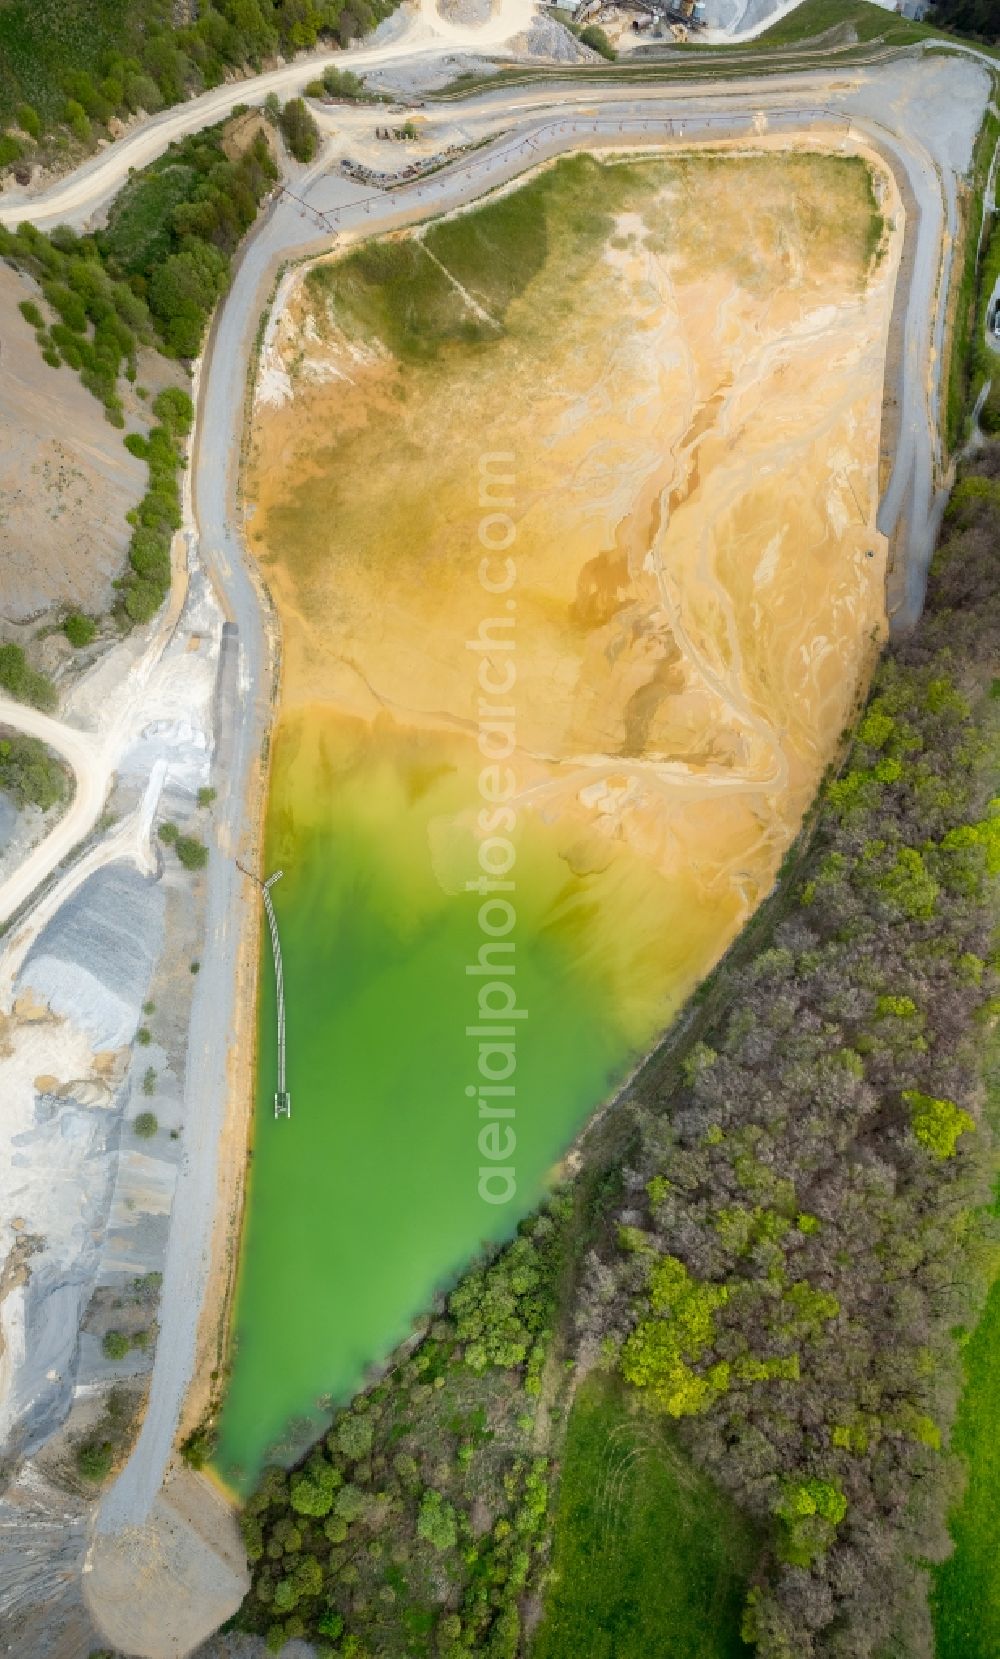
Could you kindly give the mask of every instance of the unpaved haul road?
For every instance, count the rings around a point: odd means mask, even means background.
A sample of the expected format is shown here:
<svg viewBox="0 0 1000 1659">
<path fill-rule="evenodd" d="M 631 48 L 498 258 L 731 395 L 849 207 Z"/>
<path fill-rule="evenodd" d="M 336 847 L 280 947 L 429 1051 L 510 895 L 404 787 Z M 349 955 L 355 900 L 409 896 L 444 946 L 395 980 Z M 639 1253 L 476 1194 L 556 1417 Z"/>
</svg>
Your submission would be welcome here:
<svg viewBox="0 0 1000 1659">
<path fill-rule="evenodd" d="M 72 771 L 74 779 L 74 794 L 69 807 L 50 832 L 0 885 L 0 920 L 7 918 L 23 904 L 57 865 L 92 828 L 102 810 L 110 782 L 111 773 L 102 744 L 94 734 L 82 731 L 0 694 L 0 724 L 40 740 L 56 752 Z"/>
<path fill-rule="evenodd" d="M 233 685 L 241 715 L 226 736 L 228 750 L 217 809 L 222 846 L 238 849 L 245 828 L 248 791 L 269 725 L 272 664 L 256 590 L 235 507 L 248 367 L 259 323 L 283 261 L 328 252 L 334 241 L 319 214 L 347 240 L 460 207 L 548 159 L 578 148 L 687 147 L 737 139 L 751 144 L 763 131 L 789 141 L 807 132 L 849 152 L 866 145 L 879 150 L 895 171 L 908 207 L 906 245 L 886 388 L 899 409 L 895 462 L 879 514 L 879 527 L 896 536 L 907 584 L 898 597 L 904 621 L 919 615 L 938 492 L 940 373 L 959 176 L 965 171 L 991 86 L 985 69 L 959 57 L 909 55 L 876 68 L 829 69 L 757 80 L 653 85 L 573 84 L 502 89 L 425 113 L 430 124 L 461 121 L 471 138 L 494 138 L 485 149 L 420 183 L 373 196 L 338 173 L 329 148 L 294 185 L 303 207 L 283 196 L 273 201 L 248 238 L 214 324 L 202 371 L 191 482 L 201 551 L 239 638 Z M 209 862 L 207 941 L 194 1002 L 187 1063 L 190 1144 L 177 1186 L 165 1267 L 160 1332 L 147 1414 L 133 1456 L 100 1507 L 99 1530 L 114 1534 L 143 1524 L 161 1486 L 193 1368 L 197 1328 L 209 1264 L 221 1130 L 230 1084 L 231 1034 L 236 1027 L 237 964 L 248 892 L 232 857 L 214 845 Z M 530 0 L 507 0 L 485 33 L 442 25 L 424 0 L 424 11 L 396 40 L 347 55 L 326 54 L 211 93 L 157 118 L 43 195 L 0 206 L 0 220 L 85 223 L 104 208 L 131 166 L 144 165 L 174 138 L 221 117 L 236 100 L 257 104 L 272 90 L 287 94 L 301 88 L 320 62 L 341 61 L 355 69 L 501 42 L 525 24 Z M 377 120 L 377 112 L 336 112 L 340 128 Z M 83 751 L 70 760 L 80 779 L 88 775 Z"/>
</svg>

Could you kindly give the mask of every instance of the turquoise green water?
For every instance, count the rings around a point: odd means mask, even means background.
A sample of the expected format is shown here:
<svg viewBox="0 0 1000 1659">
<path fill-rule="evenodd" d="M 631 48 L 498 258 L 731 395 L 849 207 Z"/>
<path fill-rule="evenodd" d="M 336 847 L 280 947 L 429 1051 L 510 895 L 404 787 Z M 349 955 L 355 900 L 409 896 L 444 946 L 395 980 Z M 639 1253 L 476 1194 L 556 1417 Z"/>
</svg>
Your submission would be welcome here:
<svg viewBox="0 0 1000 1659">
<path fill-rule="evenodd" d="M 516 1193 L 505 1203 L 487 1203 L 479 1192 L 478 1102 L 464 1092 L 478 1078 L 478 1040 L 464 1029 L 477 1021 L 478 979 L 466 974 L 483 940 L 478 918 L 479 897 L 460 890 L 466 876 L 476 874 L 474 845 L 446 834 L 469 801 L 469 782 L 451 756 L 411 737 L 367 747 L 362 760 L 317 737 L 318 714 L 306 741 L 282 727 L 275 757 L 267 865 L 286 869 L 273 895 L 281 935 L 286 989 L 290 1120 L 273 1118 L 275 1055 L 273 975 L 265 961 L 256 1129 L 238 1311 L 234 1371 L 221 1426 L 219 1465 L 228 1480 L 243 1486 L 274 1450 L 291 1450 L 290 1422 L 316 1416 L 323 1398 L 341 1399 L 407 1333 L 411 1321 L 481 1242 L 504 1235 L 538 1199 L 553 1161 L 628 1058 L 631 1038 L 606 1011 L 598 920 L 586 881 L 568 882 L 566 864 L 542 829 L 529 827 L 517 842 L 515 946 L 517 1001 L 529 1016 L 517 1022 L 514 1108 Z M 441 839 L 449 843 L 448 866 L 442 869 Z"/>
</svg>

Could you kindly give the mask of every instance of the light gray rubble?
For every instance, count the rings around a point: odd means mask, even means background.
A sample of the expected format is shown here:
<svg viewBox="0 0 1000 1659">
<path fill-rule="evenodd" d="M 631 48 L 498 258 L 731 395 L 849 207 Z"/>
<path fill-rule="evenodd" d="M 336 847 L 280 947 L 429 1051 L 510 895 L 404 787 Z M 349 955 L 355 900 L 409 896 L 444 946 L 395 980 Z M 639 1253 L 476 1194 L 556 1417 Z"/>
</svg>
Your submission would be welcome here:
<svg viewBox="0 0 1000 1659">
<path fill-rule="evenodd" d="M 97 1051 L 117 1049 L 130 1042 L 138 1026 L 153 967 L 162 946 L 164 900 L 159 885 L 128 866 L 121 864 L 96 872 L 58 912 L 29 953 L 19 977 L 18 991 L 30 990 L 54 1012 L 69 1018 L 86 1033 Z"/>
</svg>

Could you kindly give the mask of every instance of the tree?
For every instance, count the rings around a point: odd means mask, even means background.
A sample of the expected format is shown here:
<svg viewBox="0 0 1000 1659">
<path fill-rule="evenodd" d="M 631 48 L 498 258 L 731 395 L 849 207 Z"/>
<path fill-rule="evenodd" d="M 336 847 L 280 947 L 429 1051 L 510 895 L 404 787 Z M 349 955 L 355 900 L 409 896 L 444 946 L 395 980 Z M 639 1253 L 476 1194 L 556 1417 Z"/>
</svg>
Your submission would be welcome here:
<svg viewBox="0 0 1000 1659">
<path fill-rule="evenodd" d="M 187 1464 L 194 1469 L 201 1469 L 209 1462 L 214 1454 L 216 1443 L 216 1433 L 214 1427 L 206 1422 L 198 1425 L 184 1441 L 181 1446 L 181 1454 Z"/>
<path fill-rule="evenodd" d="M 936 1158 L 942 1160 L 955 1156 L 958 1137 L 975 1129 L 975 1121 L 969 1113 L 950 1100 L 934 1098 L 915 1090 L 904 1091 L 903 1098 L 911 1110 L 911 1123 L 916 1140 Z"/>
<path fill-rule="evenodd" d="M 373 1426 L 366 1416 L 351 1413 L 342 1418 L 335 1431 L 337 1447 L 350 1461 L 358 1461 L 368 1456 L 373 1445 Z"/>
<path fill-rule="evenodd" d="M 152 1111 L 144 1111 L 135 1118 L 133 1126 L 135 1134 L 141 1139 L 152 1139 L 157 1133 L 159 1128 L 158 1119 Z"/>
<path fill-rule="evenodd" d="M 40 740 L 15 733 L 8 737 L 0 737 L 0 790 L 6 791 L 18 806 L 35 805 L 44 812 L 66 798 L 68 785 L 66 774 L 62 766 Z"/>
<path fill-rule="evenodd" d="M 129 1351 L 131 1345 L 128 1337 L 122 1332 L 115 1330 L 108 1330 L 102 1338 L 102 1350 L 106 1358 L 116 1361 L 123 1359 Z"/>
<path fill-rule="evenodd" d="M 313 159 L 318 148 L 319 130 L 315 120 L 302 98 L 287 101 L 280 116 L 280 127 L 288 149 L 296 160 L 306 163 Z"/>
<path fill-rule="evenodd" d="M 429 1487 L 423 1495 L 417 1522 L 417 1535 L 440 1553 L 454 1548 L 457 1541 L 457 1522 L 454 1507 L 444 1499 L 441 1493 Z"/>
<path fill-rule="evenodd" d="M 342 1483 L 340 1472 L 318 1451 L 309 1461 L 305 1469 L 291 1477 L 291 1506 L 299 1514 L 320 1518 L 327 1516 L 333 1506 L 335 1494 Z"/>
<path fill-rule="evenodd" d="M 208 848 L 197 838 L 186 836 L 178 836 L 175 843 L 175 849 L 179 860 L 184 868 L 191 871 L 201 870 L 207 864 L 208 856 Z"/>
</svg>

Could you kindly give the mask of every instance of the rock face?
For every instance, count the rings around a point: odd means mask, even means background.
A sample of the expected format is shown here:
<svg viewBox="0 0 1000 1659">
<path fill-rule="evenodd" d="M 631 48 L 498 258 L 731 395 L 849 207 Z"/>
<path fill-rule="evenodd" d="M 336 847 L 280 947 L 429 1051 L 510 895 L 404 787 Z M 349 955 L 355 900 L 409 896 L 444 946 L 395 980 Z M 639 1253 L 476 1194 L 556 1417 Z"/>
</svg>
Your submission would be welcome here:
<svg viewBox="0 0 1000 1659">
<path fill-rule="evenodd" d="M 69 1018 L 87 1034 L 95 1050 L 114 1050 L 130 1042 L 140 1021 L 142 1004 L 163 939 L 163 896 L 158 885 L 127 866 L 120 865 L 95 873 L 57 914 L 27 956 L 18 985 L 49 1005 L 53 1012 Z"/>
</svg>

